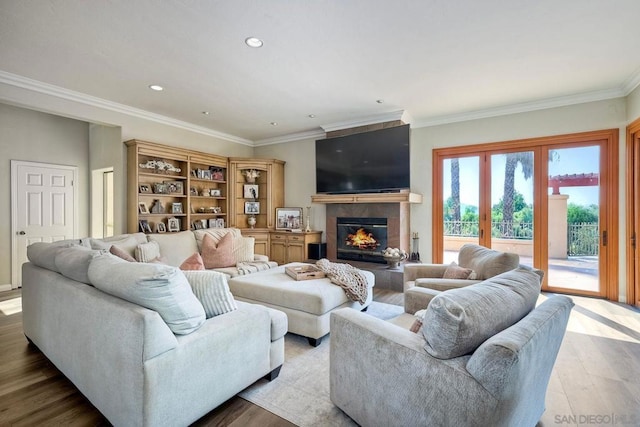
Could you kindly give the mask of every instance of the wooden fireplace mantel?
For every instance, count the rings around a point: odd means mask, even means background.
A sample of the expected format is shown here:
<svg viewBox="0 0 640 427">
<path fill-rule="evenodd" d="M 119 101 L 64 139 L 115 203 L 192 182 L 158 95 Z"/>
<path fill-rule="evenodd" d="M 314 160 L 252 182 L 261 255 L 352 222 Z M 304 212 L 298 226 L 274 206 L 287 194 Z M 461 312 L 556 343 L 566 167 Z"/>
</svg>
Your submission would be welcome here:
<svg viewBox="0 0 640 427">
<path fill-rule="evenodd" d="M 312 203 L 331 204 L 356 203 L 422 203 L 423 198 L 421 194 L 413 193 L 409 191 L 400 191 L 402 192 L 380 193 L 339 194 L 320 194 L 312 195 L 311 198 Z"/>
</svg>

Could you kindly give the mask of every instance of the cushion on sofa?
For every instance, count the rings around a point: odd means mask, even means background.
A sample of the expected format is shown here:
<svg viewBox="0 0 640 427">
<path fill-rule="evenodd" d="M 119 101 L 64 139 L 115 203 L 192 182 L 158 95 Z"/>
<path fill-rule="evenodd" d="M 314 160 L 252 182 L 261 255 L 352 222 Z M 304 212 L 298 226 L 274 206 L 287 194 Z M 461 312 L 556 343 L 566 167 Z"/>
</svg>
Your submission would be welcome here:
<svg viewBox="0 0 640 427">
<path fill-rule="evenodd" d="M 105 253 L 94 257 L 89 266 L 88 275 L 91 283 L 97 288 L 107 293 L 158 312 L 161 317 L 175 334 L 188 334 L 198 329 L 206 320 L 204 308 L 193 293 L 189 284 L 182 271 L 177 268 L 160 264 L 136 263 L 127 262 L 109 253 Z"/>
<path fill-rule="evenodd" d="M 190 231 L 180 231 L 182 232 L 164 233 L 156 233 L 147 235 L 149 241 L 154 241 L 158 243 L 160 248 L 160 252 L 166 264 L 177 267 L 179 267 L 185 259 L 195 252 L 199 252 L 194 235 L 194 232 Z"/>
<path fill-rule="evenodd" d="M 233 254 L 233 236 L 229 233 L 223 236 L 216 244 L 210 235 L 205 235 L 203 241 L 201 254 L 204 262 L 205 268 L 209 269 L 235 266 L 236 263 Z"/>
<path fill-rule="evenodd" d="M 120 248 L 116 245 L 112 245 L 109 250 L 110 253 L 126 261 L 132 262 L 136 262 L 135 258 L 128 254 L 128 252 Z"/>
<path fill-rule="evenodd" d="M 55 256 L 61 248 L 65 248 L 77 245 L 78 240 L 65 240 L 51 243 L 45 242 L 35 242 L 27 247 L 27 257 L 30 262 L 38 266 L 52 271 L 59 272 L 55 264 Z"/>
<path fill-rule="evenodd" d="M 94 250 L 78 245 L 73 245 L 73 246 L 62 248 L 55 254 L 55 263 L 57 270 L 63 275 L 76 281 L 89 284 L 88 272 L 89 264 L 94 257 L 102 253 L 102 251 Z"/>
<path fill-rule="evenodd" d="M 188 281 L 194 294 L 198 299 L 204 308 L 207 319 L 209 318 L 238 309 L 234 299 L 229 289 L 225 275 L 217 272 L 204 270 L 198 271 L 184 271 L 184 274 Z"/>
<path fill-rule="evenodd" d="M 241 230 L 236 228 L 207 228 L 209 229 L 194 230 L 192 233 L 195 238 L 199 252 L 202 253 L 202 245 L 204 240 L 204 236 L 208 235 L 213 238 L 214 242 L 217 244 L 221 238 L 227 234 L 231 233 L 232 237 L 235 238 L 242 237 Z"/>
<path fill-rule="evenodd" d="M 425 350 L 434 357 L 445 359 L 461 356 L 472 352 L 487 339 L 517 322 L 534 308 L 541 288 L 540 277 L 529 269 L 518 268 L 473 285 L 443 292 L 433 298 L 428 306 L 424 317 L 423 332 L 426 341 Z"/>
<path fill-rule="evenodd" d="M 179 267 L 182 271 L 197 270 L 205 270 L 204 262 L 201 256 L 198 252 L 195 252 L 182 263 Z"/>
<path fill-rule="evenodd" d="M 464 244 L 459 251 L 458 260 L 459 265 L 473 270 L 476 274 L 478 280 L 484 280 L 497 275 L 516 268 L 519 266 L 519 254 L 496 251 L 482 246 L 472 244 Z"/>
<path fill-rule="evenodd" d="M 129 255 L 134 256 L 136 247 L 141 243 L 146 242 L 146 237 L 144 233 L 135 233 L 131 234 L 126 234 L 99 239 L 90 237 L 89 242 L 92 249 L 101 250 L 109 250 L 112 245 L 116 245 L 121 249 L 127 252 Z"/>
<path fill-rule="evenodd" d="M 136 261 L 141 262 L 152 262 L 160 258 L 160 248 L 158 242 L 154 241 L 149 241 L 138 245 L 135 250 L 135 257 Z"/>
<path fill-rule="evenodd" d="M 476 278 L 476 273 L 472 269 L 458 266 L 457 262 L 452 262 L 447 268 L 444 273 L 443 276 L 444 279 L 467 279 L 472 280 Z"/>
<path fill-rule="evenodd" d="M 233 240 L 233 256 L 236 264 L 244 262 L 254 262 L 254 256 L 255 238 L 251 237 L 242 237 L 235 237 Z"/>
</svg>

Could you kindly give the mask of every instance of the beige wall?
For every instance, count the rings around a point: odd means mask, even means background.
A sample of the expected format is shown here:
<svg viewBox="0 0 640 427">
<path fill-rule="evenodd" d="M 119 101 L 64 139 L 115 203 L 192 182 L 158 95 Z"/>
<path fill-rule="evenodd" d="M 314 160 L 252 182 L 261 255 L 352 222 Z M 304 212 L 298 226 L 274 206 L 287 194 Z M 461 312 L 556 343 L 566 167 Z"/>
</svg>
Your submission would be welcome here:
<svg viewBox="0 0 640 427">
<path fill-rule="evenodd" d="M 89 212 L 88 198 L 89 190 L 88 182 L 89 172 L 89 127 L 88 123 L 37 112 L 7 105 L 0 103 L 0 158 L 2 162 L 0 169 L 0 182 L 3 183 L 0 193 L 0 260 L 0 285 L 11 283 L 11 241 L 10 160 L 17 160 L 77 166 L 79 179 L 77 185 L 79 198 L 78 215 L 78 231 L 82 237 L 88 234 Z"/>
</svg>

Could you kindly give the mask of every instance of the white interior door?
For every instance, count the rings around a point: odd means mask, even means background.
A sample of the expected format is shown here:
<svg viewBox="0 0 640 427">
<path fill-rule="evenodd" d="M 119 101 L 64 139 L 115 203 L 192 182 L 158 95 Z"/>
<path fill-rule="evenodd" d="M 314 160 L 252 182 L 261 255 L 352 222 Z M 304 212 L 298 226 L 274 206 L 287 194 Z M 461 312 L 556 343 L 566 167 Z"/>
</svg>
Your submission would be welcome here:
<svg viewBox="0 0 640 427">
<path fill-rule="evenodd" d="M 12 189 L 12 288 L 21 287 L 21 266 L 27 260 L 26 251 L 27 246 L 35 242 L 51 242 L 60 240 L 76 238 L 77 230 L 76 218 L 77 196 L 74 185 L 78 174 L 77 167 L 18 161 L 11 160 Z"/>
</svg>

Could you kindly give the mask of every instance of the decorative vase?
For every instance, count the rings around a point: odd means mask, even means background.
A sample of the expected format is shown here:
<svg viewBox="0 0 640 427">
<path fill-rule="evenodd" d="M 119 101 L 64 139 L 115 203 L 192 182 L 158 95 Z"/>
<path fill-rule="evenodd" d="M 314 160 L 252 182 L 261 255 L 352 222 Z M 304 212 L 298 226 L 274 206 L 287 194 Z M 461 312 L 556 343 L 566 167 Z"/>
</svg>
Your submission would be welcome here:
<svg viewBox="0 0 640 427">
<path fill-rule="evenodd" d="M 250 216 L 247 220 L 248 225 L 253 229 L 255 227 L 256 223 L 257 222 L 255 217 L 254 216 Z"/>
<path fill-rule="evenodd" d="M 384 260 L 387 262 L 389 270 L 390 269 L 397 269 L 399 266 L 400 262 L 401 262 L 407 259 L 407 254 L 402 254 L 404 255 L 393 256 L 389 256 L 383 255 Z"/>
</svg>

